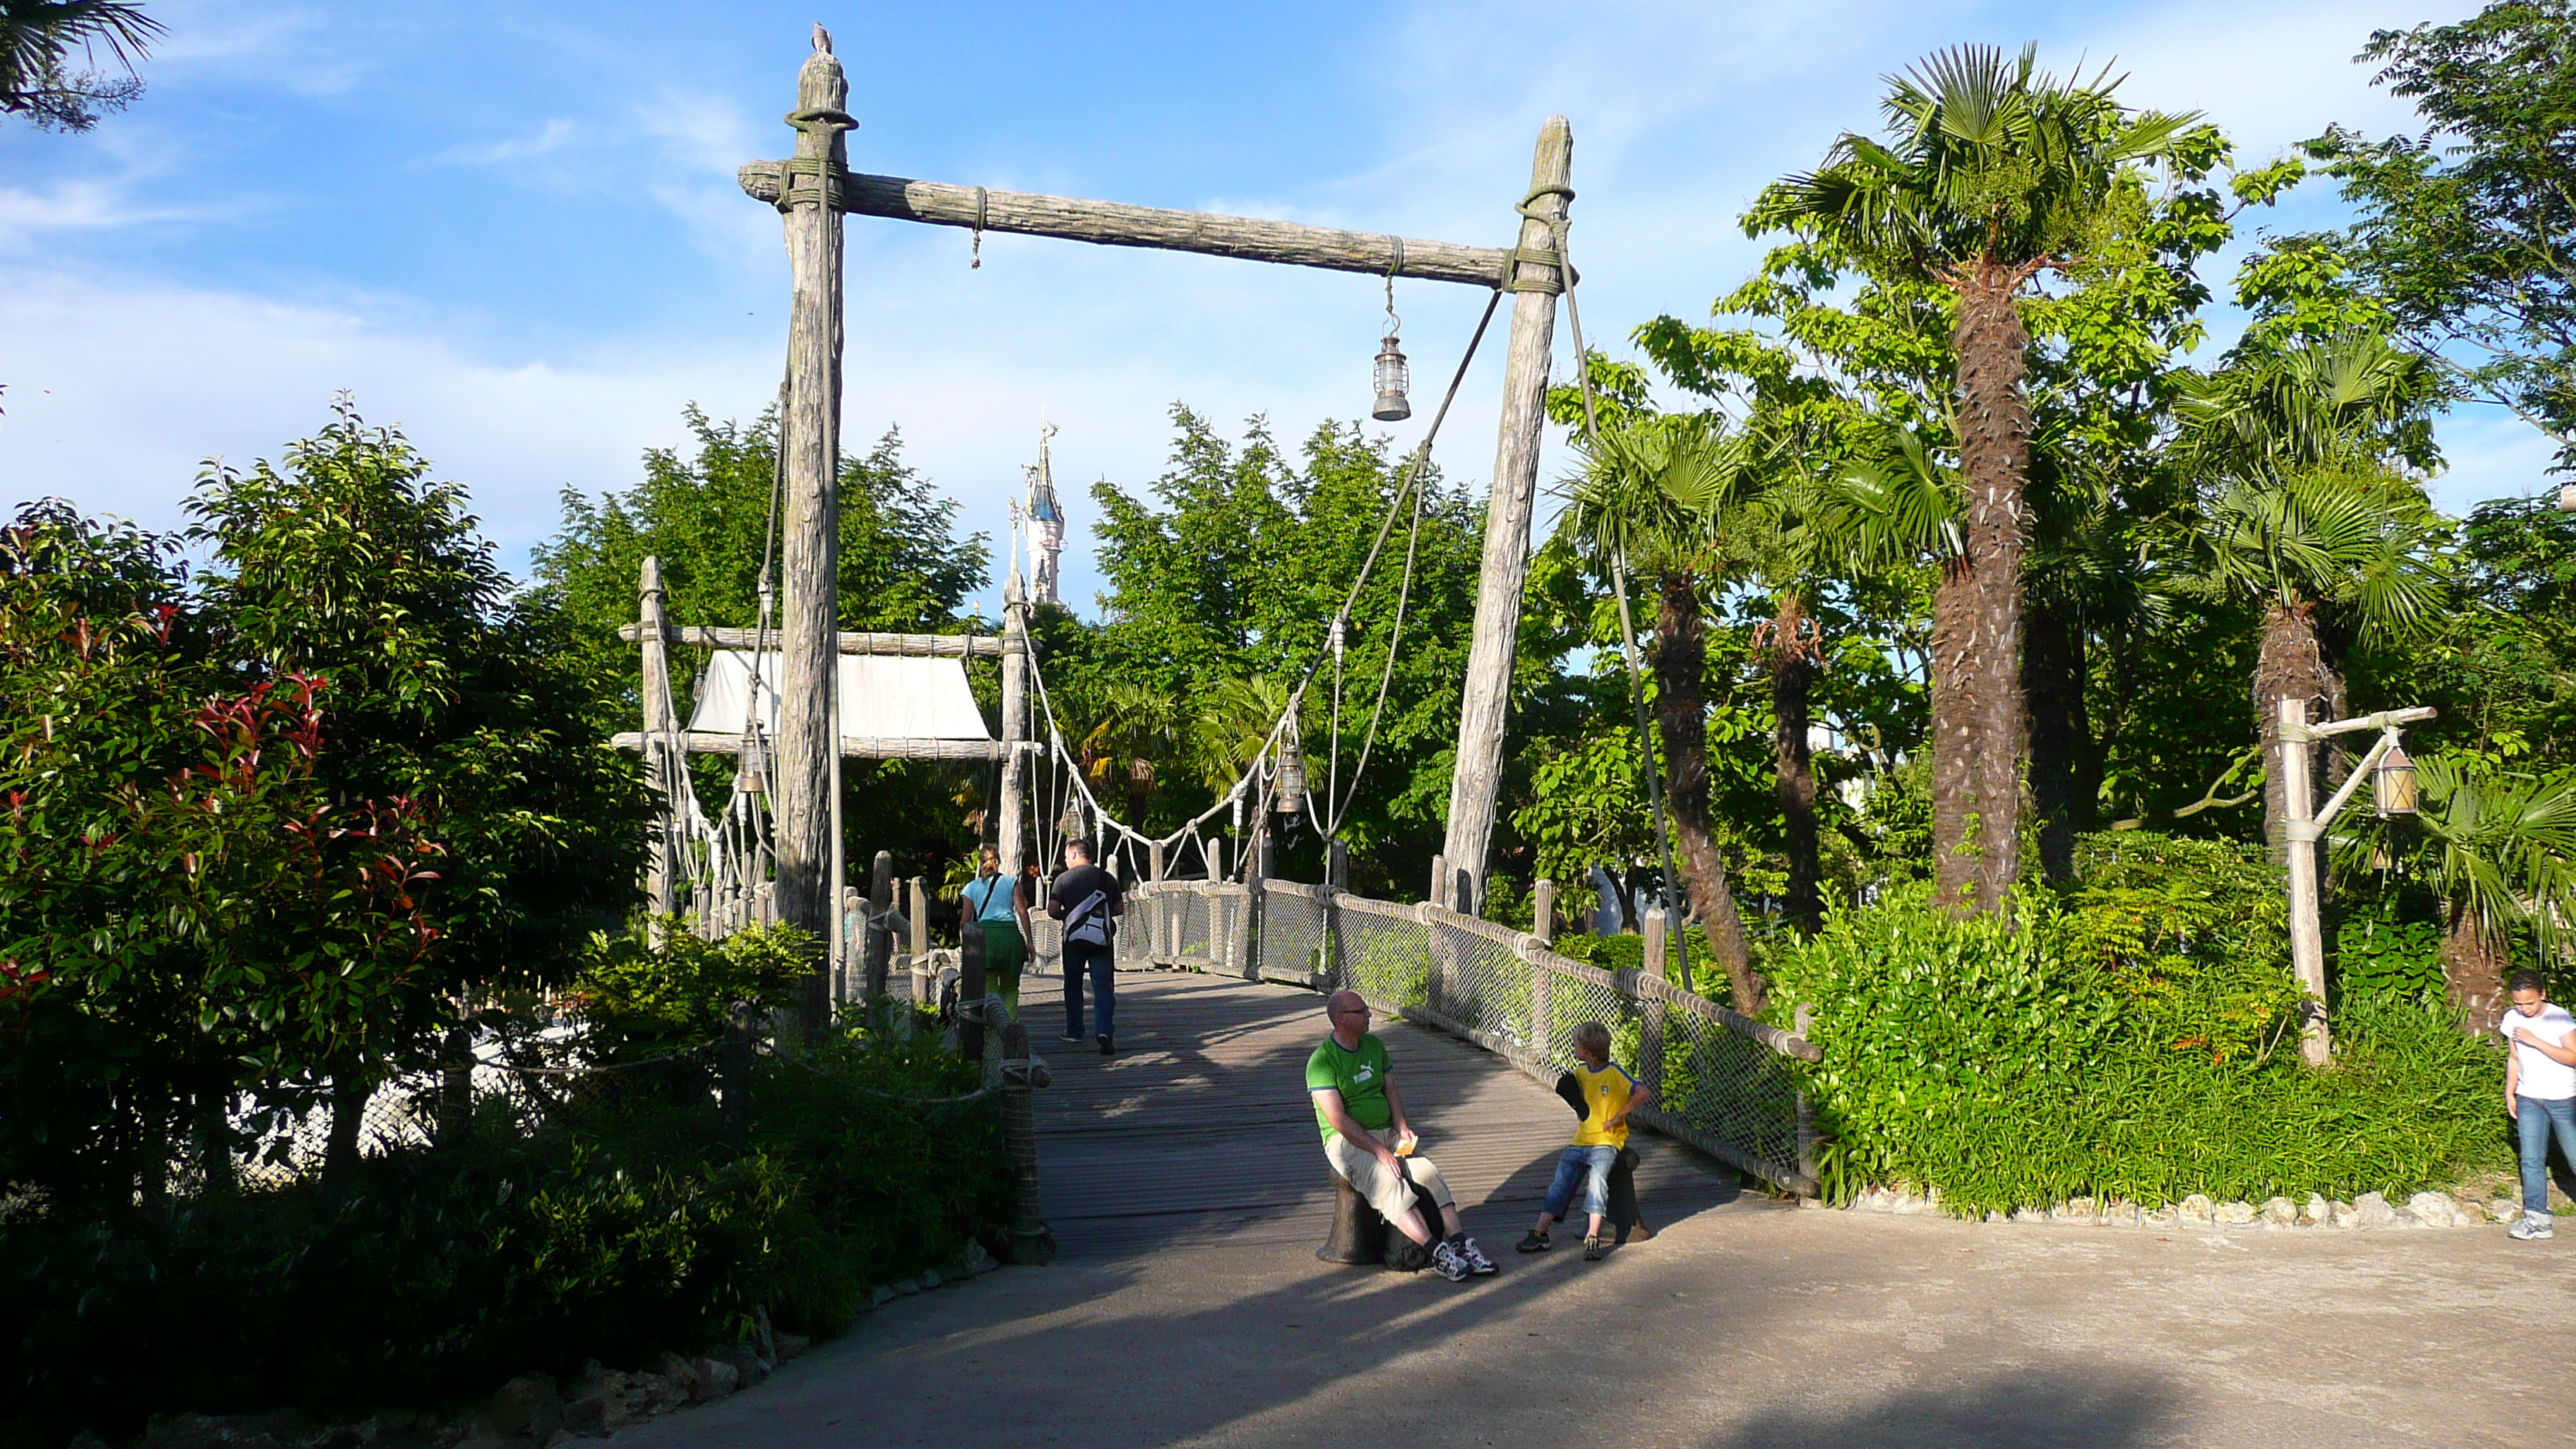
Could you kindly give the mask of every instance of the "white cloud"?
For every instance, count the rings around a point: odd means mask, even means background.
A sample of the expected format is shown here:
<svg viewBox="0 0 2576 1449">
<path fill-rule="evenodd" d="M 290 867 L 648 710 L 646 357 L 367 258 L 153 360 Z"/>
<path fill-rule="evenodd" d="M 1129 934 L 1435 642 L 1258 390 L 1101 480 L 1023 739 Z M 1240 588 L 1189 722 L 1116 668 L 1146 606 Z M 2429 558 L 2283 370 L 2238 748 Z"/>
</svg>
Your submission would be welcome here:
<svg viewBox="0 0 2576 1449">
<path fill-rule="evenodd" d="M 464 165 L 493 165 L 526 160 L 555 152 L 581 135 L 579 124 L 567 117 L 554 117 L 533 134 L 478 146 L 453 147 L 442 153 L 440 159 Z"/>
</svg>

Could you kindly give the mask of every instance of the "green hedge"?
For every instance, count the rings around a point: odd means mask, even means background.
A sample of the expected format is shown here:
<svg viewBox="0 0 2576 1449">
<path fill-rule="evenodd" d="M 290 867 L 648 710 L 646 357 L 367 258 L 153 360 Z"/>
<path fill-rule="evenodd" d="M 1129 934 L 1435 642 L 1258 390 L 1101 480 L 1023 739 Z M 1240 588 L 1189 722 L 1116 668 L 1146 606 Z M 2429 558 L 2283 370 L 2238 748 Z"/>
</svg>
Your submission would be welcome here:
<svg viewBox="0 0 2576 1449">
<path fill-rule="evenodd" d="M 2495 1098 L 2502 1065 L 2493 1044 L 2464 1034 L 2437 994 L 2367 991 L 2338 1002 L 2334 1066 L 2312 1071 L 2301 1063 L 2276 876 L 2256 853 L 2233 845 L 2138 836 L 2096 839 L 2088 848 L 2079 885 L 2059 893 L 2026 886 L 2011 917 L 1958 920 L 1931 908 L 1924 888 L 1902 889 L 1870 908 L 1836 910 L 1813 942 L 1780 947 L 1767 962 L 1781 1015 L 1803 1000 L 1816 1010 L 1809 1036 L 1826 1058 L 1803 1073 L 1826 1137 L 1820 1156 L 1827 1193 L 1841 1200 L 1874 1183 L 1939 1188 L 1946 1208 L 1965 1214 L 2051 1205 L 2080 1195 L 2159 1205 L 2199 1191 L 2225 1200 L 2411 1192 L 2510 1166 L 2512 1149 Z"/>
<path fill-rule="evenodd" d="M 946 1260 L 972 1236 L 994 1241 L 1008 1214 L 1009 1186 L 993 1100 L 927 1107 L 897 1100 L 971 1092 L 978 1079 L 936 1036 L 838 1034 L 754 1059 L 746 1129 L 728 1139 L 713 1091 L 712 1052 L 651 1062 L 693 1019 L 668 982 L 639 994 L 630 951 L 608 949 L 591 980 L 593 1036 L 626 1046 L 630 1068 L 591 1075 L 534 1123 L 510 1102 L 483 1102 L 470 1145 L 369 1156 L 345 1185 L 306 1180 L 270 1191 L 215 1192 L 117 1212 L 23 1199 L 0 1213 L 0 1338 L 11 1358 L 0 1445 L 58 1445 L 82 1427 L 121 1435 L 156 1412 L 249 1412 L 296 1406 L 324 1415 L 477 1401 L 520 1371 L 573 1372 L 588 1358 L 627 1368 L 741 1338 L 756 1303 L 782 1328 L 823 1336 L 841 1330 L 872 1286 Z M 773 957 L 794 960 L 793 945 L 752 939 L 731 952 L 686 946 L 654 954 L 682 983 L 767 992 Z"/>
</svg>

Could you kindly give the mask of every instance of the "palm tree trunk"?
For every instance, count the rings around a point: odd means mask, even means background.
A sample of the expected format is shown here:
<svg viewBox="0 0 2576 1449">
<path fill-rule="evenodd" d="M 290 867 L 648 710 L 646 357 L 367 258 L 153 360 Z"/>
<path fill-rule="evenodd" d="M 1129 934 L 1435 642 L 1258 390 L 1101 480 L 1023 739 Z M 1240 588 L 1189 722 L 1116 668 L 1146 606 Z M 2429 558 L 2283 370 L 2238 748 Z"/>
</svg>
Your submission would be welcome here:
<svg viewBox="0 0 2576 1449">
<path fill-rule="evenodd" d="M 1705 725 L 1705 629 L 1695 580 L 1690 575 L 1667 573 L 1659 578 L 1655 660 L 1657 687 L 1655 713 L 1668 775 L 1668 801 L 1673 835 L 1693 915 L 1702 924 L 1712 954 L 1729 977 L 1735 1010 L 1758 1015 L 1766 1001 L 1766 983 L 1751 968 L 1748 946 L 1713 836 Z"/>
<path fill-rule="evenodd" d="M 1971 837 L 1974 792 L 1975 728 L 1972 684 L 1977 660 L 1970 648 L 1975 581 L 1964 559 L 1945 560 L 1934 596 L 1930 648 L 1931 766 L 1933 869 L 1937 902 L 1962 911 L 1974 900 L 1975 858 Z"/>
<path fill-rule="evenodd" d="M 1770 628 L 1769 665 L 1773 690 L 1775 775 L 1784 824 L 1787 877 L 1784 917 L 1800 938 L 1812 937 L 1821 925 L 1821 868 L 1816 806 L 1817 785 L 1811 757 L 1809 697 L 1816 665 L 1808 635 L 1813 628 L 1797 590 L 1782 590 Z"/>
<path fill-rule="evenodd" d="M 2082 760 L 2090 735 L 2085 703 L 2085 641 L 2081 630 L 2060 611 L 2043 606 L 2031 611 L 2022 666 L 2022 684 L 2030 719 L 2029 772 L 2031 807 L 2037 822 L 2041 866 L 2050 880 L 2065 881 L 2073 877 L 2076 836 L 2092 826 L 2094 798 L 2081 790 Z"/>
<path fill-rule="evenodd" d="M 2019 871 L 2024 761 L 2027 753 L 2028 720 L 2019 673 L 2023 628 L 2022 566 L 2029 531 L 2024 496 L 2033 419 L 2022 389 L 2029 343 L 2015 297 L 2026 275 L 2016 268 L 1980 261 L 1953 278 L 1959 301 L 1953 341 L 1958 377 L 1961 462 L 1969 493 L 1965 547 L 1974 603 L 1959 656 L 1972 661 L 1963 704 L 1969 715 L 1971 834 L 1950 849 L 1973 849 L 1973 906 L 1980 914 L 2003 908 Z"/>
<path fill-rule="evenodd" d="M 2446 983 L 2451 999 L 2464 1016 L 2466 1028 L 2477 1034 L 2492 1031 L 2500 1020 L 2508 999 L 2504 984 L 2509 965 L 2509 951 L 2505 940 L 2482 925 L 2476 911 L 2462 901 L 2451 904 L 2448 926 L 2441 953 Z"/>
<path fill-rule="evenodd" d="M 2258 658 L 2253 683 L 2253 702 L 2265 769 L 2265 830 L 2272 861 L 2286 865 L 2288 858 L 2288 799 L 2281 779 L 2278 701 L 2283 698 L 2325 702 L 2329 711 L 2337 707 L 2344 694 L 2340 674 L 2327 657 L 2314 623 L 2313 606 L 2303 602 L 2289 607 L 2271 603 L 2264 612 Z M 2326 755 L 2323 746 L 2309 745 L 2311 789 L 2322 793 Z M 2318 718 L 2312 703 L 2308 718 Z"/>
</svg>

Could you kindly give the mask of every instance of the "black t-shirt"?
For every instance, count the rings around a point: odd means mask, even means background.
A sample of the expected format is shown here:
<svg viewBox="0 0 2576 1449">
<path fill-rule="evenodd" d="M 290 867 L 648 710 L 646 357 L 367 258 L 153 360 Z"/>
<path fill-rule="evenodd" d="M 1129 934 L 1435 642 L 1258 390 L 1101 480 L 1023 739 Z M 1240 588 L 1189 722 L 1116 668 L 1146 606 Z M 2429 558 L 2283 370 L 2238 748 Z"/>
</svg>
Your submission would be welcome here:
<svg viewBox="0 0 2576 1449">
<path fill-rule="evenodd" d="M 1114 937 L 1113 915 L 1123 902 L 1123 888 L 1112 874 L 1095 865 L 1083 865 L 1068 870 L 1054 881 L 1049 913 L 1064 921 L 1064 940 L 1069 944 L 1108 945 Z"/>
</svg>

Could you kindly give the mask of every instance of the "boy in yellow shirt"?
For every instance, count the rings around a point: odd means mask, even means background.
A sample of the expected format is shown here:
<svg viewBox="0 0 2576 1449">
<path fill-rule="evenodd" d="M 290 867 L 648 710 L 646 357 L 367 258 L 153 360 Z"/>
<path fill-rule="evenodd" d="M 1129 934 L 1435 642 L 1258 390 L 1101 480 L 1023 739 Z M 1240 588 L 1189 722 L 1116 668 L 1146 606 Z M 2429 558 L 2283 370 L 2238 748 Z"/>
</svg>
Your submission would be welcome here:
<svg viewBox="0 0 2576 1449">
<path fill-rule="evenodd" d="M 1571 1145 L 1561 1154 L 1536 1224 L 1515 1247 L 1526 1254 L 1550 1249 L 1550 1224 L 1567 1216 L 1578 1179 L 1582 1181 L 1588 1221 L 1584 1257 L 1591 1262 L 1602 1257 L 1602 1232 L 1611 1170 L 1628 1137 L 1627 1114 L 1651 1101 L 1654 1094 L 1609 1060 L 1610 1032 L 1600 1022 L 1585 1022 L 1574 1031 L 1573 1045 L 1578 1065 L 1571 1075 L 1586 1107 Z"/>
</svg>

